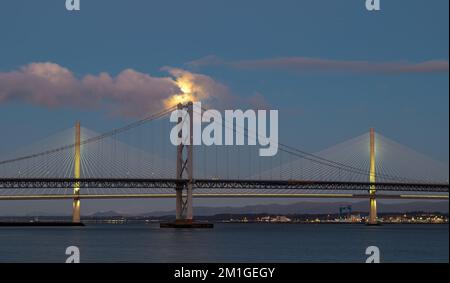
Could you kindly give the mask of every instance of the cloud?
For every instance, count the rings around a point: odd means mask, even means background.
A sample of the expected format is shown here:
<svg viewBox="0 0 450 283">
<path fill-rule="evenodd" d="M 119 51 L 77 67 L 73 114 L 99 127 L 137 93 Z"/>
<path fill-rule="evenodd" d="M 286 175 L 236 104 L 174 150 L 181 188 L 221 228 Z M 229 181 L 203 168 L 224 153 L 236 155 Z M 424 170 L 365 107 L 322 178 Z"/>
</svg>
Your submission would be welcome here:
<svg viewBox="0 0 450 283">
<path fill-rule="evenodd" d="M 208 76 L 189 72 L 181 69 L 166 67 L 162 69 L 168 72 L 170 76 L 164 77 L 156 77 L 130 69 L 125 69 L 116 76 L 112 76 L 106 72 L 95 75 L 88 74 L 81 78 L 77 78 L 70 70 L 57 64 L 49 62 L 45 63 L 32 63 L 10 72 L 0 72 L 0 104 L 18 101 L 51 108 L 62 107 L 73 107 L 103 110 L 110 114 L 128 117 L 139 117 L 160 111 L 177 103 L 179 98 L 192 98 L 215 104 L 227 103 L 233 99 L 227 87 Z"/>
<path fill-rule="evenodd" d="M 209 55 L 199 59 L 188 62 L 187 65 L 194 68 L 199 67 L 210 66 L 223 65 L 227 64 L 227 62 L 219 57 L 218 57 L 214 55 Z"/>
<path fill-rule="evenodd" d="M 228 87 L 214 80 L 210 77 L 205 75 L 192 73 L 179 68 L 165 67 L 161 69 L 166 71 L 176 78 L 176 81 L 183 93 L 194 93 L 192 101 L 202 101 L 205 106 L 207 107 L 211 106 L 222 110 L 227 109 L 242 108 L 246 108 L 266 110 L 271 107 L 265 98 L 261 93 L 257 92 L 250 96 L 244 97 L 233 95 Z"/>
<path fill-rule="evenodd" d="M 298 72 L 329 72 L 364 73 L 395 74 L 432 73 L 444 73 L 449 71 L 449 64 L 448 60 L 431 60 L 418 63 L 414 63 L 406 61 L 376 62 L 349 60 L 335 60 L 319 58 L 297 57 L 286 57 L 252 60 L 226 61 L 214 56 L 209 56 L 186 63 L 190 66 L 194 67 L 217 66 L 224 66 L 237 69 L 260 70 L 276 70 Z"/>
<path fill-rule="evenodd" d="M 210 77 L 202 74 L 197 74 L 178 68 L 168 67 L 164 67 L 160 70 L 166 71 L 174 77 L 177 85 L 181 91 L 180 95 L 186 95 L 188 99 L 195 101 L 202 101 L 210 104 L 221 105 L 229 103 L 232 99 L 231 92 L 228 87 L 223 84 L 216 81 Z"/>
</svg>

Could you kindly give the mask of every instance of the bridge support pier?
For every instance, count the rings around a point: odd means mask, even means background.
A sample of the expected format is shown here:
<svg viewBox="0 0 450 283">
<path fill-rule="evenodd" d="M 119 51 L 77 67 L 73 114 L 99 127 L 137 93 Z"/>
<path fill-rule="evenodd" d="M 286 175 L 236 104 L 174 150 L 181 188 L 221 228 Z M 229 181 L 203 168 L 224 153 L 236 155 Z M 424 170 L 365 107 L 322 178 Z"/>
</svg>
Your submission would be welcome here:
<svg viewBox="0 0 450 283">
<path fill-rule="evenodd" d="M 178 133 L 178 136 L 180 143 L 177 147 L 177 174 L 176 178 L 178 182 L 176 186 L 176 219 L 174 223 L 161 223 L 160 228 L 212 228 L 214 224 L 206 223 L 195 223 L 193 220 L 193 141 L 194 130 L 193 126 L 194 120 L 193 114 L 194 108 L 193 102 L 190 102 L 185 105 L 178 104 L 178 110 L 187 109 L 189 120 L 189 127 L 188 128 L 181 127 Z M 178 125 L 182 124 L 183 120 L 180 116 L 178 119 Z M 183 132 L 183 130 L 189 131 L 189 135 Z"/>
<path fill-rule="evenodd" d="M 181 139 L 181 143 L 177 146 L 177 180 L 182 181 L 187 179 L 189 182 L 181 182 L 177 185 L 176 192 L 176 223 L 193 223 L 192 191 L 193 189 L 192 183 L 193 177 L 193 103 L 190 102 L 186 105 L 178 104 L 178 110 L 187 109 L 189 120 L 189 133 L 188 137 L 189 141 L 187 143 L 183 138 L 185 135 L 182 127 L 177 136 Z M 182 119 L 180 116 L 178 123 L 182 123 Z"/>
<path fill-rule="evenodd" d="M 369 225 L 378 225 L 377 209 L 376 192 L 376 188 L 375 184 L 376 180 L 376 172 L 375 159 L 376 155 L 375 146 L 375 132 L 373 128 L 371 128 L 370 131 L 370 165 L 369 180 L 370 186 L 369 188 L 370 202 L 369 219 L 367 223 Z"/>
<path fill-rule="evenodd" d="M 79 180 L 80 176 L 80 164 L 81 160 L 80 147 L 80 124 L 78 121 L 75 126 L 75 137 L 74 160 L 74 178 Z M 75 183 L 74 185 L 74 189 L 73 194 L 74 194 L 73 203 L 73 213 L 72 222 L 75 223 L 79 223 L 81 222 L 80 213 L 80 196 L 79 198 L 80 192 L 79 183 Z"/>
</svg>

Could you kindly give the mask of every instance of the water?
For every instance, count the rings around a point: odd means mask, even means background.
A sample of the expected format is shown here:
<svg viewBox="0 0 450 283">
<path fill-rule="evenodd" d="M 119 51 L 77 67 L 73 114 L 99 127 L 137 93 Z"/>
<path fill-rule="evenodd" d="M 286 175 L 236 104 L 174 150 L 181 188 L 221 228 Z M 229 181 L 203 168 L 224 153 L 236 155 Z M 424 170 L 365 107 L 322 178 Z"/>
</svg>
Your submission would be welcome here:
<svg viewBox="0 0 450 283">
<path fill-rule="evenodd" d="M 80 247 L 82 262 L 365 262 L 365 249 L 373 245 L 380 247 L 382 262 L 449 262 L 449 232 L 448 225 L 388 225 L 373 227 L 361 225 L 342 225 L 252 224 L 216 224 L 214 229 L 183 230 L 161 229 L 155 224 L 146 224 L 96 225 L 92 224 L 85 227 L 0 227 L 0 262 L 64 262 L 66 258 L 65 251 L 66 247 L 73 245 Z"/>
</svg>

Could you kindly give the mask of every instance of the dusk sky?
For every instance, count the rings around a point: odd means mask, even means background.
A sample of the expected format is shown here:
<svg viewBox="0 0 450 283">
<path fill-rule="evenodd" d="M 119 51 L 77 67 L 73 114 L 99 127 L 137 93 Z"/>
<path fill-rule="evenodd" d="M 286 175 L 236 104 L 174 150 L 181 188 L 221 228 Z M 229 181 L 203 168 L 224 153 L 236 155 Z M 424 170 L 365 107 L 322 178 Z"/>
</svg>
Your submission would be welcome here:
<svg viewBox="0 0 450 283">
<path fill-rule="evenodd" d="M 324 0 L 285 0 L 281 1 L 259 0 L 234 1 L 186 0 L 143 1 L 81 0 L 81 12 L 67 12 L 63 0 L 32 1 L 22 0 L 6 0 L 0 6 L 0 155 L 72 126 L 77 119 L 86 127 L 101 133 L 122 126 L 160 108 L 177 89 L 174 80 L 192 74 L 207 90 L 204 94 L 213 106 L 223 108 L 260 107 L 280 110 L 280 141 L 309 152 L 315 152 L 364 133 L 373 127 L 385 136 L 435 159 L 449 164 L 449 90 L 448 69 L 449 35 L 448 0 L 382 0 L 382 11 L 367 12 L 363 0 L 328 1 Z M 106 201 L 95 207 L 93 202 L 85 202 L 84 214 L 97 210 L 146 211 L 173 208 L 173 200 L 155 201 L 135 201 L 135 208 L 113 207 L 118 202 Z M 65 202 L 36 204 L 17 202 L 1 204 L 0 214 L 19 205 L 30 206 L 15 210 L 20 212 L 43 211 L 50 205 L 54 211 L 70 212 L 70 204 Z M 30 79 L 36 74 L 44 76 L 43 81 Z M 229 204 L 233 201 L 223 201 L 219 204 Z M 56 77 L 45 77 L 49 72 Z"/>
</svg>

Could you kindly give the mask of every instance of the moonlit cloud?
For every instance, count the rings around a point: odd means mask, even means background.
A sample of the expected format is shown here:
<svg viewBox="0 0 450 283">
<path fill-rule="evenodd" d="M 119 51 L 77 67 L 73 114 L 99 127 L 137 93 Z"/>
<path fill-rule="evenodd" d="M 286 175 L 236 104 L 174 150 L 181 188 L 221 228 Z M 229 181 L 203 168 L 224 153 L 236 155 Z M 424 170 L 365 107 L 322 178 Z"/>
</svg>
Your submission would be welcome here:
<svg viewBox="0 0 450 283">
<path fill-rule="evenodd" d="M 202 74 L 197 74 L 179 68 L 163 67 L 162 70 L 166 71 L 174 77 L 177 85 L 181 91 L 181 95 L 185 95 L 189 97 L 194 101 L 202 101 L 211 104 L 221 105 L 228 104 L 232 99 L 231 93 L 228 87 L 216 81 L 210 77 Z"/>
</svg>

